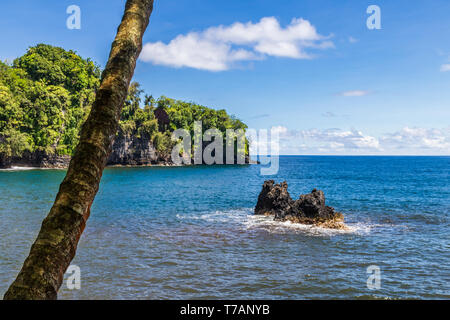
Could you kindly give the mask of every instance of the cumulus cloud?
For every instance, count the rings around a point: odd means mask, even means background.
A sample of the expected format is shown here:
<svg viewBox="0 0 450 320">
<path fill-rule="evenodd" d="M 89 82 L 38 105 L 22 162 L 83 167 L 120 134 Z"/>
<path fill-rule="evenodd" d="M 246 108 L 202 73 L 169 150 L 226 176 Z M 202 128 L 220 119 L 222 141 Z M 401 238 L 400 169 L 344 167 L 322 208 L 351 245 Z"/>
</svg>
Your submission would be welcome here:
<svg viewBox="0 0 450 320">
<path fill-rule="evenodd" d="M 450 70 L 450 64 L 443 64 L 442 66 L 441 64 L 440 71 L 443 72 L 449 72 Z"/>
<path fill-rule="evenodd" d="M 316 130 L 303 131 L 303 135 L 307 138 L 312 139 L 316 141 L 323 142 L 327 143 L 330 149 L 365 149 L 380 150 L 380 145 L 378 140 L 374 137 L 368 135 L 364 135 L 361 131 L 355 130 L 343 131 L 345 130 L 336 129 L 320 130 L 314 129 Z"/>
<path fill-rule="evenodd" d="M 348 38 L 348 41 L 351 43 L 355 43 L 359 41 L 359 40 L 351 36 Z"/>
<path fill-rule="evenodd" d="M 427 151 L 442 151 L 447 154 L 450 154 L 450 128 L 440 129 L 410 128 L 406 127 L 396 132 L 387 134 L 380 139 L 382 143 L 391 149 L 396 149 L 400 150 L 409 149 L 414 149 L 418 151 L 422 150 Z"/>
<path fill-rule="evenodd" d="M 179 35 L 166 44 L 160 41 L 144 45 L 140 59 L 158 65 L 162 65 L 179 68 L 184 67 L 213 71 L 222 71 L 230 69 L 237 61 L 260 60 L 268 56 L 298 59 L 309 59 L 314 56 L 306 49 L 325 49 L 334 47 L 333 42 L 327 37 L 320 35 L 309 21 L 299 18 L 294 18 L 289 25 L 283 28 L 275 17 L 265 17 L 256 23 L 249 22 L 245 23 L 237 22 L 229 26 L 220 26 L 212 27 L 200 32 L 192 32 Z"/>
<path fill-rule="evenodd" d="M 360 131 L 356 130 L 325 129 L 325 130 L 314 129 L 306 130 L 291 130 L 283 126 L 273 126 L 269 134 L 260 136 L 258 140 L 250 139 L 257 143 L 252 147 L 256 148 L 264 154 L 270 152 L 269 148 L 273 148 L 275 144 L 273 137 L 278 135 L 279 141 L 278 145 L 280 154 L 310 154 L 325 153 L 336 154 L 350 152 L 354 153 L 363 152 L 375 152 L 380 150 L 379 140 L 374 137 L 364 134 Z"/>
<path fill-rule="evenodd" d="M 352 91 L 347 91 L 341 92 L 338 94 L 339 96 L 350 97 L 359 97 L 368 95 L 370 93 L 369 91 L 361 90 L 350 90 Z"/>
<path fill-rule="evenodd" d="M 387 155 L 450 155 L 450 127 L 442 129 L 411 128 L 407 127 L 392 133 L 387 133 L 377 137 L 366 134 L 359 130 L 343 130 L 335 128 L 327 129 L 293 130 L 283 126 L 272 127 L 273 132 L 279 137 L 279 142 L 277 146 L 279 149 L 279 154 L 349 154 L 356 155 L 360 154 Z M 275 144 L 268 133 L 267 138 L 259 139 L 255 147 L 264 152 L 259 154 L 270 153 L 270 148 L 274 148 Z"/>
</svg>

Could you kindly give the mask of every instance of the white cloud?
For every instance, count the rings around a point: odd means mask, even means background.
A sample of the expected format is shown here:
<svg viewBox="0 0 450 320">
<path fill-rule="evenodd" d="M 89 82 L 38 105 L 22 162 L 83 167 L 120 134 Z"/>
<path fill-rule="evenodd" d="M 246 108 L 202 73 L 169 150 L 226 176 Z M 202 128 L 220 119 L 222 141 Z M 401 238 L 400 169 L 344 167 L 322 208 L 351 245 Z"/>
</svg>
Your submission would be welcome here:
<svg viewBox="0 0 450 320">
<path fill-rule="evenodd" d="M 418 151 L 428 149 L 425 151 L 443 151 L 450 155 L 450 128 L 440 129 L 410 128 L 406 127 L 396 132 L 387 134 L 381 138 L 382 143 L 391 149 L 403 150 L 406 149 L 414 149 Z"/>
<path fill-rule="evenodd" d="M 309 154 L 326 153 L 330 154 L 359 153 L 378 152 L 380 149 L 379 140 L 373 137 L 366 135 L 359 131 L 355 130 L 346 131 L 338 129 L 331 129 L 321 130 L 317 129 L 305 130 L 290 130 L 283 126 L 276 126 L 271 128 L 272 134 L 269 133 L 266 139 L 263 135 L 252 148 L 257 147 L 261 154 L 270 153 L 269 147 L 273 149 L 275 142 L 272 138 L 274 133 L 278 135 L 279 141 L 278 145 L 280 154 Z"/>
<path fill-rule="evenodd" d="M 359 41 L 359 40 L 351 36 L 348 38 L 348 41 L 351 43 L 355 43 Z"/>
<path fill-rule="evenodd" d="M 266 17 L 255 23 L 250 22 L 244 23 L 237 22 L 229 26 L 222 26 L 212 27 L 200 32 L 193 32 L 178 35 L 167 44 L 160 42 L 148 43 L 144 45 L 140 59 L 158 65 L 164 65 L 178 68 L 187 67 L 212 71 L 221 71 L 230 69 L 237 61 L 260 60 L 268 56 L 299 59 L 308 59 L 314 57 L 305 49 L 325 49 L 334 47 L 333 43 L 328 38 L 318 34 L 315 28 L 309 21 L 299 18 L 295 18 L 285 28 L 281 27 L 277 19 L 273 17 Z"/>
<path fill-rule="evenodd" d="M 367 149 L 380 150 L 379 140 L 371 136 L 365 135 L 360 131 L 355 130 L 345 131 L 339 129 L 335 129 L 319 130 L 315 129 L 302 132 L 304 137 L 320 142 L 324 142 L 326 147 L 330 149 Z"/>
<path fill-rule="evenodd" d="M 323 129 L 297 130 L 291 130 L 282 126 L 271 127 L 279 135 L 279 154 L 334 154 L 363 155 L 367 154 L 378 155 L 450 155 L 450 127 L 442 129 L 411 128 L 407 127 L 395 132 L 383 134 L 379 137 L 365 134 L 359 130 Z M 276 142 L 271 140 L 269 133 L 267 142 L 263 141 L 258 141 L 258 147 L 265 152 L 270 151 L 269 148 L 274 148 Z"/>
<path fill-rule="evenodd" d="M 289 131 L 286 127 L 282 126 L 275 126 L 271 128 L 271 133 L 274 134 L 285 135 L 289 133 Z"/>
<path fill-rule="evenodd" d="M 368 95 L 370 93 L 369 91 L 361 90 L 353 90 L 349 91 L 345 91 L 338 94 L 338 95 L 346 97 L 359 97 Z"/>
<path fill-rule="evenodd" d="M 442 66 L 441 64 L 440 71 L 442 72 L 446 72 L 450 71 L 450 64 L 443 64 Z"/>
</svg>

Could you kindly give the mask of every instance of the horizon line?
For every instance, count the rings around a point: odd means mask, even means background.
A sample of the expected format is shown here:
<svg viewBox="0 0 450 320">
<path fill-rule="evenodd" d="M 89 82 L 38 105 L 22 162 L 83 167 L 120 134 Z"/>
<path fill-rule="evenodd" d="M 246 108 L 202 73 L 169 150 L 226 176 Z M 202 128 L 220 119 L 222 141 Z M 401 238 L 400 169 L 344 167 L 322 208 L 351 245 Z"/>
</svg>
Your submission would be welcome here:
<svg viewBox="0 0 450 320">
<path fill-rule="evenodd" d="M 374 155 L 367 154 L 363 155 L 358 155 L 350 154 L 352 155 L 334 154 L 285 154 L 283 155 L 281 154 L 277 156 L 284 156 L 282 157 L 291 156 L 330 156 L 351 157 L 450 157 L 450 155 L 407 155 L 409 154 L 401 155 L 386 154 Z M 268 154 L 270 155 L 256 155 L 257 157 L 264 156 L 270 156 L 272 157 L 276 155 Z"/>
</svg>

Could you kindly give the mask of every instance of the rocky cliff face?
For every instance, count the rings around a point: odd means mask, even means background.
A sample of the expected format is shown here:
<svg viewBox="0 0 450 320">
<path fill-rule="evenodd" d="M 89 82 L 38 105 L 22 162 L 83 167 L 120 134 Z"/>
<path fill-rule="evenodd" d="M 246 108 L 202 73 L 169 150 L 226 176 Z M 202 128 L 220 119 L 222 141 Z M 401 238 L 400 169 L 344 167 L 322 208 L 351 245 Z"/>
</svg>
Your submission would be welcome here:
<svg viewBox="0 0 450 320">
<path fill-rule="evenodd" d="M 62 156 L 47 154 L 43 152 L 37 151 L 32 153 L 26 152 L 20 157 L 7 157 L 0 155 L 0 168 L 9 168 L 13 166 L 22 167 L 29 167 L 52 168 L 63 168 L 67 167 L 70 161 L 70 156 Z"/>
<path fill-rule="evenodd" d="M 148 137 L 138 137 L 119 132 L 114 142 L 112 152 L 108 160 L 107 165 L 147 165 L 158 164 L 171 165 L 170 157 L 159 154 Z M 70 159 L 69 155 L 60 156 L 37 151 L 32 153 L 26 152 L 20 157 L 5 157 L 0 155 L 0 168 L 8 168 L 13 166 L 24 167 L 55 168 L 65 168 L 69 165 Z"/>
<path fill-rule="evenodd" d="M 139 165 L 164 164 L 168 164 L 170 160 L 166 157 L 161 156 L 154 147 L 152 142 L 149 137 L 142 137 L 138 138 L 135 136 L 122 133 L 120 130 L 115 140 L 111 154 L 106 165 Z"/>
<path fill-rule="evenodd" d="M 112 152 L 107 163 L 108 166 L 137 166 L 160 165 L 174 165 L 169 154 L 162 154 L 156 150 L 150 137 L 144 135 L 138 136 L 131 134 L 126 134 L 120 129 L 113 145 Z M 68 167 L 70 160 L 70 156 L 60 156 L 37 151 L 30 153 L 25 153 L 20 157 L 3 157 L 0 153 L 0 168 L 8 168 L 13 166 L 24 167 L 53 168 L 64 168 Z M 246 155 L 245 164 L 256 163 L 252 161 Z M 224 153 L 224 164 L 226 162 Z M 234 161 L 237 162 L 236 156 Z M 202 147 L 205 148 L 207 144 Z"/>
</svg>

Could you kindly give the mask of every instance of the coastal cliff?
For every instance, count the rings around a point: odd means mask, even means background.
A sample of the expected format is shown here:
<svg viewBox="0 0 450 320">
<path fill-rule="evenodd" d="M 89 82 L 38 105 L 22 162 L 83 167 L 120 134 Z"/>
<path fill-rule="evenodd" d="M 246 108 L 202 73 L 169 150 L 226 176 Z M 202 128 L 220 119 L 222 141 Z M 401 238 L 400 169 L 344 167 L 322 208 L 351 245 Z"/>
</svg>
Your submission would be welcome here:
<svg viewBox="0 0 450 320">
<path fill-rule="evenodd" d="M 107 166 L 175 166 L 170 156 L 165 153 L 160 153 L 154 146 L 151 140 L 147 138 L 139 138 L 119 133 L 114 142 L 112 152 L 108 159 Z M 55 169 L 63 169 L 68 167 L 71 157 L 68 155 L 47 154 L 41 151 L 35 151 L 33 152 L 26 152 L 19 157 L 5 157 L 0 154 L 0 169 L 15 167 L 44 168 Z M 257 161 L 251 161 L 250 156 L 245 156 L 245 164 L 257 164 Z"/>
<path fill-rule="evenodd" d="M 166 155 L 161 154 L 154 146 L 150 137 L 141 137 L 139 138 L 135 136 L 126 134 L 120 130 L 114 142 L 112 152 L 108 160 L 107 165 L 128 165 L 133 166 L 142 165 L 163 164 L 167 165 L 171 164 L 170 158 Z"/>
<path fill-rule="evenodd" d="M 0 169 L 14 166 L 52 168 L 64 168 L 68 166 L 75 147 L 78 143 L 80 130 L 88 116 L 98 88 L 101 73 L 100 68 L 89 59 L 84 59 L 74 52 L 43 44 L 28 49 L 27 53 L 10 64 L 0 62 Z M 151 95 L 146 95 L 137 82 L 132 82 L 121 112 L 119 126 L 107 165 L 136 166 L 141 165 L 173 165 L 171 158 L 171 150 L 177 142 L 171 139 L 172 132 L 182 129 L 194 136 L 196 122 L 201 122 L 203 133 L 212 128 L 218 129 L 224 136 L 228 130 L 246 130 L 248 126 L 222 109 L 218 110 L 190 102 L 172 99 L 164 96 L 156 99 Z M 245 138 L 245 149 L 246 163 L 250 163 L 248 155 L 248 142 Z"/>
<path fill-rule="evenodd" d="M 151 165 L 171 165 L 171 159 L 163 155 L 158 152 L 149 138 L 139 138 L 119 132 L 114 142 L 112 152 L 108 160 L 107 165 L 112 166 L 128 166 Z M 70 155 L 60 155 L 48 153 L 41 151 L 28 152 L 28 151 L 23 153 L 20 157 L 7 157 L 0 155 L 0 168 L 21 167 L 52 168 L 67 168 L 71 159 Z"/>
</svg>

